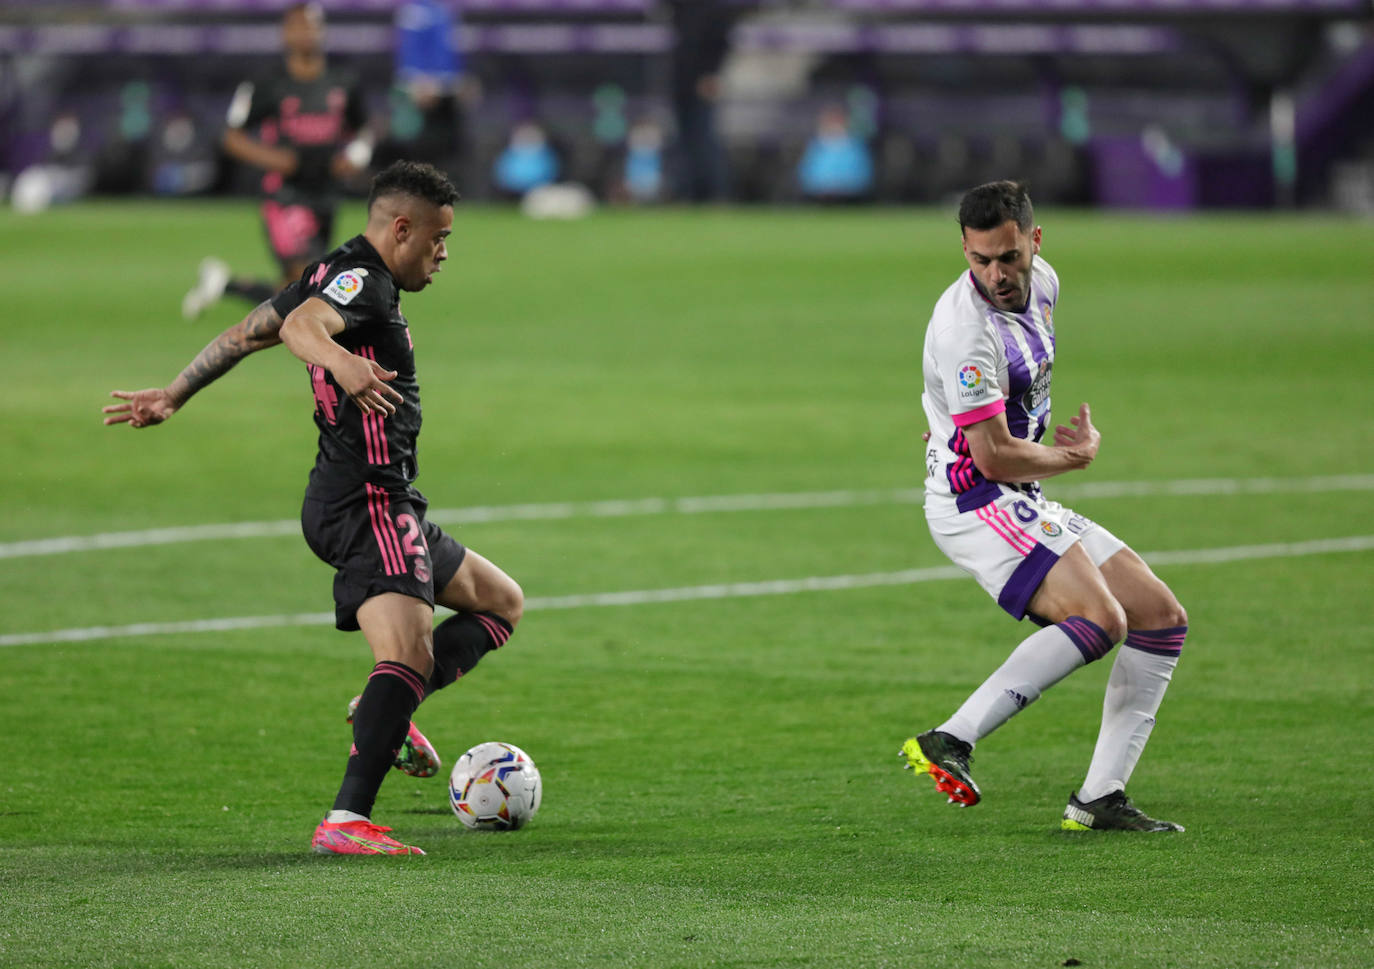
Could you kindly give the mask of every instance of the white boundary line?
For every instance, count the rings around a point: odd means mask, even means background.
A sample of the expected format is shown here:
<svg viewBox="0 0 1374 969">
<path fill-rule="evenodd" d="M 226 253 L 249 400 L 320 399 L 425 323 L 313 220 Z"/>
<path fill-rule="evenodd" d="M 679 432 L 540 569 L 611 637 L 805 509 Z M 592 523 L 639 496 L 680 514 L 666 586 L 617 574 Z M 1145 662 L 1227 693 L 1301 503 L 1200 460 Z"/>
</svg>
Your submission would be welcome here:
<svg viewBox="0 0 1374 969">
<path fill-rule="evenodd" d="M 638 499 L 503 505 L 431 510 L 426 516 L 441 526 L 527 520 L 549 520 L 804 509 L 923 503 L 924 490 L 911 488 Z M 1300 493 L 1374 490 L 1374 473 L 1296 478 L 1240 478 L 1188 479 L 1154 482 L 1108 482 L 1055 485 L 1054 496 L 1063 500 L 1150 497 Z M 296 519 L 160 528 L 0 543 L 0 559 L 205 541 L 292 536 L 301 534 Z"/>
<path fill-rule="evenodd" d="M 843 575 L 551 597 L 535 597 L 526 601 L 526 611 L 625 606 L 701 600 L 737 598 L 903 585 L 962 578 L 965 573 L 955 566 L 941 566 L 881 573 Z M 331 624 L 333 613 L 296 614 L 77 628 L 44 632 L 0 635 L 0 647 L 79 642 L 128 637 Z M 1300 542 L 1144 553 L 1144 557 L 1154 565 L 1193 565 L 1374 550 L 1374 534 Z"/>
</svg>

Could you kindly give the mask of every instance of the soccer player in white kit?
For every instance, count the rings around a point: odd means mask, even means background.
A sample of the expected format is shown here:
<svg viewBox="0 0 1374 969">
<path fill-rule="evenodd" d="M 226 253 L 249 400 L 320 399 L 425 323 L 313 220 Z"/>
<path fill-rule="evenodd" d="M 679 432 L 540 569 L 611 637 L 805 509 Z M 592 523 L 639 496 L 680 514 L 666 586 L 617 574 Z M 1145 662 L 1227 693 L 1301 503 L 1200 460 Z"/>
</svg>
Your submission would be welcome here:
<svg viewBox="0 0 1374 969">
<path fill-rule="evenodd" d="M 970 573 L 1013 619 L 1029 617 L 1042 627 L 1022 641 L 1000 667 L 943 724 L 904 742 L 906 767 L 930 774 L 951 803 L 972 807 L 982 796 L 969 771 L 973 746 L 1075 669 L 1105 656 L 1120 643 L 1105 695 L 1100 733 L 1086 777 L 1068 801 L 1060 826 L 1066 830 L 1183 831 L 1180 825 L 1151 818 L 1133 805 L 1124 790 L 1155 723 L 1155 716 L 1180 655 L 1187 628 L 1186 613 L 1170 590 L 1128 546 L 1096 523 L 1044 497 L 1039 480 L 1089 466 L 1102 442 L 1085 403 L 1067 426 L 1056 426 L 1051 444 L 1041 444 L 1050 418 L 1050 385 L 1056 345 L 1052 313 L 1059 295 L 1059 277 L 1039 255 L 1042 235 L 1024 185 L 1003 181 L 978 186 L 964 196 L 958 213 L 968 270 L 938 299 L 928 327 L 923 353 L 923 405 L 929 424 L 925 512 L 934 542 L 953 562 Z"/>
</svg>

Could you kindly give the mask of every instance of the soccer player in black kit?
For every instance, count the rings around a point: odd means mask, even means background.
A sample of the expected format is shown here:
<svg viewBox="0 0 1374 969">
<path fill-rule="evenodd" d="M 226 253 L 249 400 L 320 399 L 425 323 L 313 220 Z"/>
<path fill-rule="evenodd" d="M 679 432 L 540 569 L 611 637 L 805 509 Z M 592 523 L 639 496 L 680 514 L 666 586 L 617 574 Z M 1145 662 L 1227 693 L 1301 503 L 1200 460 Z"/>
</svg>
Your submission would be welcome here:
<svg viewBox="0 0 1374 969">
<path fill-rule="evenodd" d="M 312 844 L 316 852 L 347 854 L 424 854 L 419 848 L 398 841 L 370 817 L 383 778 L 407 747 L 421 746 L 420 759 L 437 756 L 409 722 L 420 701 L 468 672 L 486 652 L 504 645 L 521 617 L 524 593 L 508 575 L 425 519 L 426 499 L 413 487 L 421 409 L 409 328 L 398 304 L 401 291 L 416 292 L 430 284 L 446 257 L 457 193 L 444 175 L 428 165 L 396 161 L 373 180 L 366 231 L 309 266 L 299 279 L 211 342 L 168 387 L 111 393 L 125 402 L 105 407 L 105 423 L 146 427 L 167 419 L 198 391 L 250 353 L 281 343 L 306 363 L 314 397 L 319 447 L 302 508 L 302 528 L 312 551 L 335 568 L 336 627 L 362 631 L 376 660 L 353 714 L 353 746 L 334 806 L 317 827 Z M 435 602 L 457 612 L 436 626 L 432 623 Z"/>
<path fill-rule="evenodd" d="M 365 170 L 372 153 L 373 134 L 365 128 L 366 108 L 359 80 L 351 74 L 328 66 L 324 49 L 324 13 L 319 3 L 294 3 L 287 8 L 282 19 L 284 70 L 239 85 L 228 109 L 222 145 L 228 155 L 263 172 L 261 214 L 269 246 L 282 271 L 279 281 L 232 277 L 227 263 L 213 256 L 202 261 L 196 285 L 183 297 L 183 316 L 193 319 L 226 292 L 259 303 L 299 277 L 306 264 L 322 257 L 329 250 L 340 183 Z"/>
</svg>

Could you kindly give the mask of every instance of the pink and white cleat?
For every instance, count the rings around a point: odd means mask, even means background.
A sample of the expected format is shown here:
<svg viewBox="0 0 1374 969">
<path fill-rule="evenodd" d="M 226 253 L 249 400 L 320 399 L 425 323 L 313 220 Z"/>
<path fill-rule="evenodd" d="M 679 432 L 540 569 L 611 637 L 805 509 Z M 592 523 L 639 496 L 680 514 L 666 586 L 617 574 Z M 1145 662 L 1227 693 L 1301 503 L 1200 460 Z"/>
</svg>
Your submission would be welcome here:
<svg viewBox="0 0 1374 969">
<path fill-rule="evenodd" d="M 434 747 L 413 723 L 409 724 L 407 736 L 398 750 L 394 766 L 411 776 L 422 778 L 431 777 L 438 773 L 442 766 L 441 758 Z M 349 702 L 346 722 L 351 723 L 361 695 L 355 697 Z"/>
<path fill-rule="evenodd" d="M 316 829 L 312 841 L 312 851 L 322 854 L 400 855 L 425 855 L 424 851 L 417 847 L 401 843 L 387 834 L 393 829 L 362 820 L 335 822 L 322 820 Z"/>
</svg>

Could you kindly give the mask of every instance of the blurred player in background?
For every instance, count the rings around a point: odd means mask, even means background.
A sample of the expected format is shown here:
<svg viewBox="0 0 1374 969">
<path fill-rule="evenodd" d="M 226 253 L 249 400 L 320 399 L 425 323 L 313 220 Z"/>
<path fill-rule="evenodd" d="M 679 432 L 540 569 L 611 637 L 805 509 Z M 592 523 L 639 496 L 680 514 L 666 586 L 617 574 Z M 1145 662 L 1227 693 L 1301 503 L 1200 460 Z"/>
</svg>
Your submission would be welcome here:
<svg viewBox="0 0 1374 969">
<path fill-rule="evenodd" d="M 105 423 L 147 427 L 168 419 L 192 396 L 248 354 L 282 342 L 307 365 L 315 400 L 319 445 L 302 508 L 302 528 L 311 550 L 335 568 L 336 628 L 362 630 L 377 661 L 351 711 L 353 746 L 337 798 L 311 842 L 316 852 L 348 854 L 424 854 L 396 840 L 370 817 L 382 781 L 392 765 L 420 777 L 438 772 L 439 756 L 410 721 L 421 700 L 470 671 L 485 653 L 506 643 L 523 612 L 523 592 L 503 571 L 426 520 L 427 500 L 414 486 L 421 407 L 409 327 L 399 308 L 400 294 L 428 287 L 446 257 L 457 193 L 448 178 L 429 165 L 397 161 L 374 178 L 365 232 L 307 267 L 301 277 L 210 343 L 168 387 L 111 393 L 124 402 L 105 407 Z M 434 603 L 457 611 L 435 627 Z"/>
<path fill-rule="evenodd" d="M 467 160 L 467 114 L 480 97 L 480 86 L 475 75 L 467 69 L 463 52 L 454 41 L 462 24 L 457 7 L 435 0 L 407 0 L 396 9 L 395 88 L 392 95 L 400 94 L 413 112 L 408 131 L 402 131 L 393 108 L 392 142 L 385 147 L 400 157 L 432 164 L 458 182 L 459 167 Z"/>
<path fill-rule="evenodd" d="M 277 281 L 234 277 L 225 261 L 211 256 L 202 262 L 197 282 L 183 299 L 183 316 L 192 320 L 227 292 L 258 304 L 298 277 L 306 265 L 328 251 L 341 182 L 358 176 L 370 163 L 375 135 L 365 129 L 366 110 L 361 88 L 354 76 L 328 67 L 324 50 L 324 14 L 319 3 L 292 3 L 282 18 L 284 70 L 257 81 L 245 81 L 238 88 L 229 107 L 222 145 L 234 159 L 263 171 L 261 212 L 270 248 L 282 271 Z"/>
<path fill-rule="evenodd" d="M 691 202 L 715 202 L 723 200 L 729 192 L 728 164 L 717 127 L 717 107 L 722 95 L 721 68 L 729 52 L 734 6 L 722 0 L 667 0 L 674 27 L 674 43 L 670 58 L 670 94 L 676 125 L 680 163 L 678 197 Z"/>
<path fill-rule="evenodd" d="M 923 404 L 929 424 L 925 512 L 935 544 L 1018 620 L 1028 616 L 1043 628 L 1024 639 L 1004 662 L 945 723 L 906 741 L 901 751 L 909 767 L 930 774 L 951 803 L 972 807 L 982 796 L 969 771 L 973 746 L 1075 669 L 1101 658 L 1122 641 L 1108 681 L 1099 738 L 1084 782 L 1069 798 L 1060 826 L 1067 830 L 1182 831 L 1182 826 L 1148 817 L 1131 803 L 1124 790 L 1155 723 L 1155 716 L 1179 658 L 1187 630 L 1187 615 L 1173 594 L 1136 553 L 1101 526 L 1045 497 L 1038 480 L 1089 466 L 1102 440 L 1085 403 L 1047 446 L 1040 443 L 1050 419 L 1050 382 L 1056 347 L 1052 315 L 1059 293 L 1058 276 L 1039 255 L 1042 234 L 1024 186 L 1007 181 L 981 185 L 964 195 L 958 214 L 968 271 L 946 290 L 933 311 L 925 339 Z"/>
</svg>

